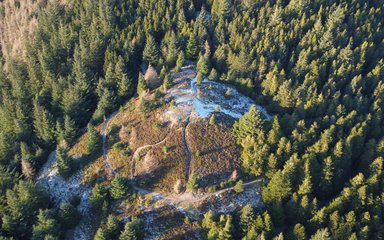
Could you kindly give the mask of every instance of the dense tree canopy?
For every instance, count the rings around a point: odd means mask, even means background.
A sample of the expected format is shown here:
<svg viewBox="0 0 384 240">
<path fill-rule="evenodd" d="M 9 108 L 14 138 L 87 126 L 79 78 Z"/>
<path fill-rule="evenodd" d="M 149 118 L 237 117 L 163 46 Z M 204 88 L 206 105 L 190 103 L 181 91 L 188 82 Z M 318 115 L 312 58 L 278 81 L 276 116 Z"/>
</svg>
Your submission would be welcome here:
<svg viewBox="0 0 384 240">
<path fill-rule="evenodd" d="M 88 148 L 91 155 L 100 143 L 100 135 L 96 133 L 95 125 L 137 93 L 142 93 L 146 88 L 141 71 L 149 63 L 159 71 L 163 68 L 179 70 L 186 61 L 198 61 L 199 76 L 232 84 L 262 105 L 274 116 L 273 121 L 266 121 L 254 106 L 234 126 L 238 144 L 243 148 L 240 161 L 243 172 L 251 176 L 262 176 L 268 180 L 261 194 L 267 208 L 264 213 L 255 214 L 248 207 L 242 211 L 240 225 L 229 215 L 218 218 L 211 213 L 205 215 L 202 225 L 208 238 L 217 239 L 245 238 L 250 239 L 268 239 L 286 237 L 290 239 L 380 239 L 383 235 L 383 211 L 384 103 L 384 20 L 382 0 L 357 1 L 291 0 L 175 0 L 163 1 L 141 0 L 98 0 L 92 1 L 72 0 L 71 4 L 60 5 L 53 1 L 38 16 L 38 24 L 35 33 L 25 41 L 25 55 L 7 61 L 0 73 L 0 197 L 1 235 L 18 238 L 55 238 L 60 225 L 35 184 L 30 181 L 46 160 L 49 153 L 64 139 L 71 145 L 91 121 Z M 104 186 L 96 185 L 90 199 L 97 209 L 107 202 L 108 194 Z M 72 166 L 63 149 L 58 149 L 60 173 L 70 176 Z M 132 223 L 120 228 L 113 237 L 121 236 L 134 239 L 137 224 Z M 118 198 L 127 192 L 117 180 L 112 194 Z M 198 187 L 197 178 L 191 178 L 190 189 Z M 97 232 L 102 237 L 106 228 Z M 0 65 L 5 64 L 0 55 Z"/>
</svg>

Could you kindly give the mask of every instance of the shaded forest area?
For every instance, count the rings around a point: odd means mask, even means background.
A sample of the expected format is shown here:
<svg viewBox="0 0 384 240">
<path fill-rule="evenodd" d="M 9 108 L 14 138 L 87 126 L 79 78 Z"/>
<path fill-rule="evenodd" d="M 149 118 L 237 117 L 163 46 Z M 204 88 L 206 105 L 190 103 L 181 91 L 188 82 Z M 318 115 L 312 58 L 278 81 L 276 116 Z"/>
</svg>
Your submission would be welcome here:
<svg viewBox="0 0 384 240">
<path fill-rule="evenodd" d="M 262 196 L 267 208 L 264 213 L 257 213 L 248 207 L 240 213 L 216 218 L 213 213 L 207 213 L 201 225 L 209 239 L 310 239 L 380 239 L 383 235 L 383 182 L 384 132 L 383 126 L 384 90 L 384 58 L 383 1 L 276 0 L 174 0 L 164 1 L 142 0 L 103 0 L 91 1 L 71 0 L 64 5 L 51 3 L 39 14 L 33 35 L 24 40 L 25 55 L 6 59 L 7 70 L 0 72 L 0 202 L 1 234 L 5 237 L 41 239 L 45 236 L 55 240 L 68 225 L 62 212 L 61 219 L 32 181 L 34 176 L 49 154 L 63 139 L 72 145 L 90 121 L 94 125 L 136 94 L 141 63 L 151 64 L 160 72 L 179 68 L 184 59 L 197 61 L 200 76 L 206 75 L 210 80 L 229 82 L 267 108 L 275 117 L 271 123 L 264 121 L 257 111 L 251 110 L 234 125 L 234 130 L 243 149 L 241 160 L 244 174 L 264 176 L 270 180 L 263 190 Z M 5 9 L 0 9 L 1 22 L 7 17 Z"/>
</svg>

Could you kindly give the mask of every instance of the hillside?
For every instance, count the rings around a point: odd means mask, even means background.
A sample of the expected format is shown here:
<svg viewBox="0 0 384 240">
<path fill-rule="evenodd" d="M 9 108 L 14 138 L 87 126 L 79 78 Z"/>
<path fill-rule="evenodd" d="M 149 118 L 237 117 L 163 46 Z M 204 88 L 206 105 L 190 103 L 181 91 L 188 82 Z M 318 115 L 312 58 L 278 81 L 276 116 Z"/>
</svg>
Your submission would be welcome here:
<svg viewBox="0 0 384 240">
<path fill-rule="evenodd" d="M 97 240 L 156 239 L 208 239 L 231 240 L 275 239 L 302 240 L 306 239 L 365 240 L 384 238 L 384 117 L 384 0 L 351 1 L 297 0 L 166 0 L 2 0 L 0 7 L 0 239 L 93 239 Z"/>
<path fill-rule="evenodd" d="M 195 66 L 190 65 L 171 75 L 172 86 L 162 91 L 148 91 L 127 103 L 125 107 L 104 120 L 98 128 L 102 140 L 100 156 L 94 155 L 93 160 L 73 176 L 66 180 L 59 176 L 54 152 L 37 176 L 37 184 L 49 193 L 57 206 L 76 196 L 80 197 L 80 211 L 84 216 L 89 215 L 90 208 L 89 201 L 91 186 L 94 182 L 109 184 L 117 174 L 131 179 L 135 191 L 141 195 L 138 199 L 154 198 L 153 202 L 147 206 L 142 203 L 130 205 L 129 208 L 139 207 L 144 212 L 140 217 L 144 219 L 157 217 L 168 212 L 177 211 L 181 213 L 179 222 L 186 216 L 199 220 L 199 215 L 211 209 L 225 213 L 233 211 L 252 200 L 253 204 L 259 208 L 263 205 L 254 199 L 260 197 L 260 192 L 254 186 L 260 185 L 260 180 L 250 181 L 244 185 L 248 189 L 243 193 L 235 195 L 231 187 L 224 187 L 220 190 L 220 183 L 230 181 L 239 181 L 238 177 L 232 180 L 233 172 L 239 171 L 240 150 L 231 131 L 232 123 L 249 110 L 254 101 L 241 94 L 232 86 L 207 80 L 197 84 Z M 91 233 L 86 232 L 87 226 L 94 230 L 93 222 L 85 218 L 74 231 L 75 239 L 91 239 Z M 80 159 L 87 154 L 84 147 L 87 136 L 85 133 L 69 151 L 70 156 L 76 159 Z M 116 211 L 125 218 L 129 218 L 139 213 L 128 211 L 124 208 L 126 203 L 122 203 L 110 212 Z M 196 175 L 199 181 L 199 188 L 195 191 L 187 190 L 186 185 L 192 174 Z M 148 240 L 164 234 L 160 229 L 156 233 L 148 229 Z M 142 105 L 148 101 L 157 107 L 144 110 Z M 267 120 L 272 118 L 262 107 L 258 106 Z M 165 228 L 169 231 L 178 227 L 167 224 Z M 155 220 L 151 218 L 145 225 L 153 225 Z M 174 192 L 176 184 L 180 184 L 178 192 Z M 170 233 L 167 239 L 181 232 Z M 209 121 L 214 114 L 215 124 Z M 224 95 L 231 88 L 231 96 Z M 219 210 L 215 205 L 221 205 Z M 168 221 L 167 217 L 161 221 Z"/>
</svg>

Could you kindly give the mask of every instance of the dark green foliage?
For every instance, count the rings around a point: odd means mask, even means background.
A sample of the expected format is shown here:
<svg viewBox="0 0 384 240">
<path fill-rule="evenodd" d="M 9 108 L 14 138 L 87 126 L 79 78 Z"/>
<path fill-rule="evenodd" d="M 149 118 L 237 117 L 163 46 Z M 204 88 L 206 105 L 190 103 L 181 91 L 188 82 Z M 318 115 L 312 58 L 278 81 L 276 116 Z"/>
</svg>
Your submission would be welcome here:
<svg viewBox="0 0 384 240">
<path fill-rule="evenodd" d="M 197 59 L 199 51 L 197 42 L 196 37 L 192 32 L 189 37 L 189 38 L 186 49 L 186 58 L 192 60 L 193 60 Z"/>
<path fill-rule="evenodd" d="M 178 56 L 176 64 L 176 68 L 175 70 L 176 72 L 180 71 L 181 67 L 183 67 L 185 60 L 185 55 L 183 51 L 180 51 L 180 52 Z"/>
<path fill-rule="evenodd" d="M 72 204 L 68 203 L 64 203 L 60 205 L 59 214 L 60 223 L 64 229 L 71 229 L 78 225 L 79 222 L 81 217 L 80 214 L 76 208 Z"/>
<path fill-rule="evenodd" d="M 6 201 L 7 207 L 3 215 L 2 220 L 2 230 L 10 236 L 29 238 L 32 231 L 32 225 L 35 221 L 38 210 L 41 207 L 46 207 L 48 203 L 48 200 L 45 194 L 36 186 L 31 182 L 20 181 L 18 184 L 13 187 L 13 189 L 8 189 L 6 192 Z"/>
<path fill-rule="evenodd" d="M 186 187 L 188 190 L 192 191 L 198 188 L 199 187 L 199 183 L 198 180 L 197 175 L 193 173 L 193 174 L 190 175 Z"/>
<path fill-rule="evenodd" d="M 149 88 L 148 87 L 143 75 L 141 74 L 143 73 L 139 73 L 138 83 L 137 88 L 137 94 L 140 95 L 145 91 Z"/>
<path fill-rule="evenodd" d="M 94 126 L 90 124 L 88 124 L 87 130 L 88 128 L 88 133 L 87 150 L 88 154 L 94 154 L 100 151 L 101 150 L 101 146 L 102 140 L 101 136 Z"/>
<path fill-rule="evenodd" d="M 143 114 L 147 114 L 160 107 L 163 105 L 162 101 L 154 101 L 143 99 L 142 98 L 140 106 L 140 110 Z"/>
<path fill-rule="evenodd" d="M 278 171 L 273 177 L 266 187 L 263 190 L 263 200 L 268 203 L 280 202 L 285 199 L 290 195 L 292 190 L 291 185 L 289 181 L 286 176 L 284 176 L 282 172 Z"/>
<path fill-rule="evenodd" d="M 246 204 L 241 210 L 240 221 L 240 225 L 241 229 L 244 234 L 246 233 L 250 230 L 255 218 L 255 215 L 253 207 L 249 204 Z"/>
<path fill-rule="evenodd" d="M 61 177 L 62 177 L 66 179 L 70 177 L 74 172 L 76 167 L 74 160 L 69 156 L 68 155 L 68 146 L 66 142 L 64 141 L 57 147 L 56 154 L 58 171 Z"/>
<path fill-rule="evenodd" d="M 137 85 L 138 94 L 146 89 L 139 74 L 141 62 L 163 65 L 170 69 L 176 64 L 176 73 L 184 64 L 184 58 L 195 61 L 199 55 L 199 82 L 209 73 L 208 80 L 228 81 L 266 107 L 275 118 L 272 122 L 266 121 L 257 113 L 247 114 L 234 125 L 238 143 L 243 147 L 240 163 L 246 173 L 271 179 L 262 192 L 268 214 L 258 215 L 249 230 L 241 236 L 231 234 L 230 227 L 224 229 L 228 218 L 210 220 L 213 225 L 206 229 L 207 236 L 214 239 L 223 238 L 272 239 L 282 232 L 285 238 L 300 239 L 330 237 L 336 239 L 380 239 L 382 232 L 382 199 L 383 117 L 383 65 L 383 5 L 381 1 L 308 1 L 300 0 L 282 1 L 220 0 L 198 1 L 98 1 L 74 1 L 70 8 L 53 5 L 38 14 L 38 26 L 33 35 L 25 41 L 25 51 L 16 60 L 1 56 L 0 63 L 6 63 L 7 72 L 0 74 L 0 169 L 8 168 L 23 172 L 23 177 L 32 178 L 49 152 L 64 139 L 72 145 L 92 116 L 99 121 L 132 96 Z M 2 234 L 18 238 L 30 238 L 37 211 L 44 204 L 40 202 L 30 209 L 29 202 L 34 203 L 33 195 L 21 199 L 14 188 L 19 180 L 11 181 L 7 169 L 0 174 Z M 90 154 L 99 154 L 101 141 L 99 134 L 94 134 L 88 150 Z M 150 112 L 159 102 L 142 104 L 143 112 Z M 99 209 L 108 205 L 104 198 Z M 15 7 L 23 7 L 17 0 Z"/>
<path fill-rule="evenodd" d="M 200 55 L 199 58 L 198 62 L 197 63 L 197 69 L 201 74 L 206 75 L 208 74 L 210 69 L 209 68 L 209 62 L 208 57 L 207 59 L 204 55 Z"/>
<path fill-rule="evenodd" d="M 243 115 L 233 126 L 233 130 L 237 138 L 237 142 L 240 143 L 248 136 L 257 139 L 259 136 L 264 135 L 264 120 L 260 113 L 257 109 L 255 105 L 253 105 L 246 114 Z"/>
<path fill-rule="evenodd" d="M 53 210 L 40 210 L 38 215 L 37 218 L 38 218 L 37 222 L 33 227 L 33 231 L 32 238 L 30 238 L 34 240 L 47 239 L 59 239 L 59 234 L 60 226 L 54 215 L 54 214 Z"/>
<path fill-rule="evenodd" d="M 143 53 L 143 60 L 149 63 L 149 64 L 156 65 L 159 61 L 161 56 L 160 55 L 160 51 L 159 53 L 158 47 L 153 37 L 151 35 L 147 37 L 145 47 Z"/>
<path fill-rule="evenodd" d="M 129 180 L 119 175 L 116 175 L 114 179 L 111 183 L 111 186 L 110 193 L 113 199 L 119 199 L 124 197 L 129 193 L 130 187 L 130 185 Z"/>
<path fill-rule="evenodd" d="M 106 223 L 103 223 L 99 229 L 98 229 L 94 238 L 96 240 L 116 239 L 118 239 L 119 234 L 122 228 L 122 224 L 121 223 L 115 216 L 111 215 L 109 215 Z"/>
<path fill-rule="evenodd" d="M 95 209 L 100 210 L 103 206 L 103 204 L 108 203 L 108 190 L 103 186 L 97 183 L 94 187 L 93 186 L 92 192 L 89 198 L 91 204 L 94 208 Z"/>
<path fill-rule="evenodd" d="M 142 238 L 142 226 L 139 218 L 133 218 L 132 220 L 126 223 L 124 229 L 121 233 L 119 239 L 120 240 L 137 240 Z"/>
</svg>

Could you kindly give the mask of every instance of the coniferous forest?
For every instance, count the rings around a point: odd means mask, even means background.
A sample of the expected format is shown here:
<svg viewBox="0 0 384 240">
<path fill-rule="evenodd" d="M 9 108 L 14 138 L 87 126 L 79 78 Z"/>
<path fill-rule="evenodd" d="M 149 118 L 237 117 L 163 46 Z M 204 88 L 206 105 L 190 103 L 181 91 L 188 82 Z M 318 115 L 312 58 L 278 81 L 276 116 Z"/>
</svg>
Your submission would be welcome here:
<svg viewBox="0 0 384 240">
<path fill-rule="evenodd" d="M 218 215 L 211 211 L 204 214 L 197 224 L 204 239 L 314 239 L 382 239 L 384 235 L 384 118 L 384 0 L 359 1 L 355 0 L 171 0 L 67 0 L 63 1 L 48 1 L 36 14 L 36 27 L 23 41 L 19 54 L 7 54 L 7 45 L 3 43 L 0 57 L 0 239 L 63 239 L 67 230 L 75 227 L 81 217 L 75 206 L 76 199 L 57 208 L 46 193 L 36 185 L 36 176 L 51 152 L 57 149 L 57 162 L 60 176 L 67 178 L 80 167 L 67 156 L 68 149 L 87 131 L 90 136 L 87 148 L 91 155 L 99 150 L 100 140 L 96 127 L 109 115 L 146 89 L 142 69 L 149 64 L 166 78 L 171 71 L 178 72 L 185 63 L 197 63 L 197 78 L 205 76 L 210 80 L 233 85 L 242 93 L 266 108 L 274 118 L 268 122 L 255 107 L 233 124 L 232 131 L 241 150 L 240 165 L 242 174 L 250 178 L 261 177 L 265 179 L 260 195 L 265 206 L 257 210 L 248 205 L 232 213 Z M 96 234 L 94 239 L 142 239 L 139 220 L 135 218 L 125 224 L 110 215 Z M 105 208 L 105 198 L 120 199 L 129 191 L 125 179 L 117 178 L 111 182 L 111 191 L 95 184 L 90 201 L 98 208 Z M 5 21 L 9 12 L 6 8 L 19 8 L 22 3 L 16 0 L 0 6 L 0 21 Z M 217 121 L 214 114 L 209 121 L 212 125 Z"/>
</svg>

